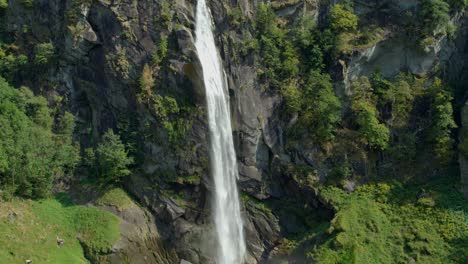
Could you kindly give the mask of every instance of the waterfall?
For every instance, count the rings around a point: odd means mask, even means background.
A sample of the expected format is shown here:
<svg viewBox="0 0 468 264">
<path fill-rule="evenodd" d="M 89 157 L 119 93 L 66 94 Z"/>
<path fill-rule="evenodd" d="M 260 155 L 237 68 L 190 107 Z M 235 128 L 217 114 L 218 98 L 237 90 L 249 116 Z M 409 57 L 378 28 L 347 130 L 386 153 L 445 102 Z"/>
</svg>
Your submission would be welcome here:
<svg viewBox="0 0 468 264">
<path fill-rule="evenodd" d="M 227 86 L 219 55 L 214 40 L 211 15 L 206 4 L 205 0 L 198 0 L 196 18 L 196 47 L 203 70 L 203 75 L 206 92 L 209 128 L 210 134 L 210 148 L 211 168 L 214 184 L 214 219 L 218 241 L 217 264 L 243 264 L 246 248 L 244 238 L 239 199 L 236 180 L 238 179 L 237 162 L 234 147 L 232 133 L 228 98 L 225 94 Z"/>
</svg>

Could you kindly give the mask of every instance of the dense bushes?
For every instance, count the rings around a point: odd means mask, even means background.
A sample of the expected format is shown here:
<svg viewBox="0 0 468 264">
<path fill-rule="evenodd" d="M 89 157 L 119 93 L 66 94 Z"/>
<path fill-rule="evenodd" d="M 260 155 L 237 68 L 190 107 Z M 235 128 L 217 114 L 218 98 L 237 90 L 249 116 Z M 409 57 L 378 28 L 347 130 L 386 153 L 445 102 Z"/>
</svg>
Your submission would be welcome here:
<svg viewBox="0 0 468 264">
<path fill-rule="evenodd" d="M 294 129 L 295 133 L 308 134 L 318 141 L 328 141 L 334 138 L 334 131 L 341 118 L 341 103 L 334 93 L 329 75 L 320 73 L 313 70 L 298 87 L 292 85 L 288 87 L 283 91 L 288 111 L 299 112 L 299 119 L 297 124 Z"/>
<path fill-rule="evenodd" d="M 256 35 L 259 45 L 259 51 L 262 62 L 263 70 L 262 74 L 271 87 L 275 88 L 279 88 L 297 75 L 299 71 L 298 65 L 299 61 L 293 45 L 290 41 L 287 40 L 287 32 L 279 27 L 274 10 L 268 5 L 263 3 L 259 3 L 257 15 L 255 22 Z"/>
<path fill-rule="evenodd" d="M 461 195 L 454 186 L 457 178 L 447 175 L 440 175 L 439 180 L 431 181 L 423 186 L 419 184 L 402 184 L 397 182 L 385 183 L 373 183 L 360 186 L 353 194 L 348 194 L 341 190 L 331 187 L 322 189 L 321 196 L 335 207 L 336 213 L 329 228 L 325 233 L 327 240 L 315 249 L 311 251 L 309 256 L 319 263 L 406 263 L 410 262 L 431 263 L 466 263 L 468 259 L 466 251 L 466 238 L 468 234 L 468 208 Z"/>
<path fill-rule="evenodd" d="M 78 149 L 73 145 L 72 136 L 74 121 L 71 114 L 65 113 L 61 118 L 54 134 L 53 129 L 53 121 L 51 109 L 48 108 L 46 99 L 35 95 L 28 89 L 24 87 L 18 90 L 11 87 L 4 80 L 0 78 L 0 158 L 0 187 L 6 195 L 13 194 L 33 198 L 40 198 L 48 196 L 51 191 L 53 181 L 58 178 L 71 173 L 79 160 Z"/>
<path fill-rule="evenodd" d="M 26 55 L 15 52 L 16 47 L 13 45 L 7 45 L 0 42 L 0 75 L 10 80 L 14 74 L 18 72 L 22 67 L 28 64 L 28 58 Z"/>
<path fill-rule="evenodd" d="M 383 124 L 379 120 L 380 113 L 378 111 L 376 107 L 376 100 L 373 89 L 369 81 L 366 77 L 362 77 L 352 85 L 353 95 L 351 108 L 355 117 L 355 121 L 358 126 L 358 130 L 369 147 L 382 150 L 388 148 L 389 136 L 390 130 Z"/>
<path fill-rule="evenodd" d="M 47 64 L 50 63 L 55 53 L 55 49 L 52 43 L 41 43 L 36 46 L 35 52 L 35 56 L 34 60 L 37 65 L 42 66 Z"/>
<path fill-rule="evenodd" d="M 331 28 L 334 32 L 339 33 L 350 31 L 353 31 L 357 30 L 358 22 L 358 18 L 354 13 L 347 9 L 344 5 L 340 4 L 336 4 L 331 7 L 330 14 L 330 22 Z"/>
<path fill-rule="evenodd" d="M 446 1 L 440 0 L 422 0 L 421 3 L 419 14 L 422 24 L 423 33 L 427 35 L 433 35 L 434 31 L 442 27 L 446 27 L 448 23 L 450 18 L 449 13 L 450 9 L 450 5 L 445 2 Z"/>
<path fill-rule="evenodd" d="M 453 151 L 455 142 L 452 136 L 452 130 L 457 127 L 453 118 L 452 96 L 449 90 L 443 84 L 441 80 L 436 78 L 433 84 L 428 89 L 428 93 L 432 101 L 430 111 L 432 123 L 429 129 L 429 140 L 433 145 L 434 154 L 439 162 L 443 164 L 447 164 L 453 159 L 454 155 Z"/>
</svg>

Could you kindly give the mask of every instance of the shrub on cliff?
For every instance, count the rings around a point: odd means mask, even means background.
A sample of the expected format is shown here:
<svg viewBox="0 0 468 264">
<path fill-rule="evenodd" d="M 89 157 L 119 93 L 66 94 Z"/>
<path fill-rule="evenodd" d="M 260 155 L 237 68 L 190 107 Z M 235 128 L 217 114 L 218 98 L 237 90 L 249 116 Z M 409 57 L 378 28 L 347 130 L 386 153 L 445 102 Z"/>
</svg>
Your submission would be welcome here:
<svg viewBox="0 0 468 264">
<path fill-rule="evenodd" d="M 376 106 L 377 99 L 373 93 L 373 89 L 367 77 L 362 77 L 352 85 L 353 95 L 351 109 L 355 117 L 355 122 L 358 127 L 358 131 L 363 139 L 366 141 L 369 147 L 382 150 L 388 147 L 390 136 L 390 131 L 385 125 L 379 121 L 379 116 L 380 114 Z"/>
<path fill-rule="evenodd" d="M 87 148 L 85 155 L 85 163 L 88 167 L 92 175 L 96 176 L 99 182 L 104 185 L 112 184 L 120 182 L 122 178 L 130 174 L 129 166 L 134 162 L 133 158 L 128 156 L 128 151 L 118 135 L 114 134 L 113 130 L 109 130 L 103 135 L 101 143 L 95 149 Z"/>
<path fill-rule="evenodd" d="M 422 24 L 421 25 L 424 34 L 429 35 L 433 35 L 435 30 L 442 28 L 446 28 L 449 22 L 450 18 L 449 12 L 450 10 L 450 5 L 442 0 L 422 0 L 421 3 L 419 13 L 419 17 Z"/>
<path fill-rule="evenodd" d="M 339 33 L 344 32 L 353 31 L 357 30 L 358 22 L 358 18 L 354 13 L 347 9 L 344 5 L 340 4 L 335 4 L 337 5 L 333 5 L 330 11 L 330 25 L 331 27 L 334 31 Z"/>
<path fill-rule="evenodd" d="M 341 119 L 341 103 L 334 92 L 329 74 L 322 74 L 316 71 L 312 71 L 306 76 L 304 81 L 298 88 L 290 85 L 283 91 L 288 111 L 293 112 L 298 112 L 299 116 L 297 125 L 293 129 L 296 135 L 304 133 L 311 135 L 317 140 L 326 141 L 333 139 L 334 135 L 334 131 Z"/>
<path fill-rule="evenodd" d="M 263 68 L 261 72 L 263 76 L 273 88 L 279 88 L 286 83 L 286 81 L 295 77 L 299 72 L 299 60 L 293 43 L 287 39 L 286 31 L 278 26 L 278 21 L 274 12 L 270 5 L 259 3 L 255 24 L 256 35 L 259 45 L 259 52 L 262 59 Z"/>
<path fill-rule="evenodd" d="M 438 161 L 443 164 L 446 164 L 452 160 L 454 156 L 453 147 L 455 142 L 451 135 L 453 129 L 458 128 L 453 118 L 453 110 L 452 103 L 453 97 L 447 86 L 446 88 L 440 79 L 436 78 L 433 84 L 428 88 L 428 92 L 431 98 L 432 96 L 431 117 L 431 126 L 429 130 L 429 139 L 432 143 L 434 147 L 434 153 Z"/>
<path fill-rule="evenodd" d="M 35 63 L 38 65 L 44 65 L 50 63 L 50 62 L 54 55 L 55 51 L 55 49 L 52 43 L 41 43 L 36 46 L 35 53 Z"/>
</svg>

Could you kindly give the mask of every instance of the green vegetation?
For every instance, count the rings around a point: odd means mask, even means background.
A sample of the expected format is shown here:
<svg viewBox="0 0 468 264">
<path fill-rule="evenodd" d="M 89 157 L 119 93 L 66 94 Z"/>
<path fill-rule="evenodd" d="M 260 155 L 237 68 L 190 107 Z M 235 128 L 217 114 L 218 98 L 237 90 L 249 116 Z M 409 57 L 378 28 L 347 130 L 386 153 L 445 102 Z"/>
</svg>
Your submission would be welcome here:
<svg viewBox="0 0 468 264">
<path fill-rule="evenodd" d="M 227 15 L 229 20 L 229 22 L 232 26 L 237 27 L 238 27 L 246 20 L 244 14 L 241 9 L 242 8 L 237 7 L 229 10 Z"/>
<path fill-rule="evenodd" d="M 160 22 L 167 28 L 169 28 L 171 24 L 173 15 L 171 9 L 171 1 L 167 0 L 162 0 L 160 6 L 161 13 L 160 18 Z"/>
<path fill-rule="evenodd" d="M 424 263 L 464 263 L 468 261 L 468 254 L 466 247 L 468 232 L 468 206 L 464 201 L 462 196 L 457 190 L 455 177 L 443 175 L 437 179 L 424 184 L 402 184 L 397 182 L 383 183 L 373 183 L 361 186 L 353 194 L 348 194 L 337 188 L 329 187 L 322 190 L 321 195 L 335 207 L 336 214 L 327 232 L 329 237 L 325 242 L 308 255 L 320 263 L 408 263 L 412 259 L 417 262 Z"/>
<path fill-rule="evenodd" d="M 122 180 L 122 178 L 130 174 L 129 166 L 133 164 L 133 158 L 128 156 L 128 151 L 118 135 L 114 133 L 110 128 L 103 136 L 101 143 L 99 143 L 95 150 L 91 148 L 86 149 L 86 153 L 85 162 L 89 169 L 91 175 L 95 176 L 101 184 L 106 185 L 118 183 Z"/>
<path fill-rule="evenodd" d="M 0 9 L 6 9 L 8 6 L 8 0 L 0 0 Z"/>
<path fill-rule="evenodd" d="M 17 90 L 9 86 L 4 79 L 0 79 L 0 127 L 0 155 L 3 159 L 0 163 L 0 188 L 4 191 L 3 196 L 9 196 L 13 194 L 33 198 L 42 198 L 48 196 L 51 190 L 53 181 L 58 178 L 73 172 L 74 167 L 79 161 L 78 149 L 74 145 L 72 141 L 72 133 L 74 125 L 73 115 L 67 113 L 61 117 L 56 133 L 53 132 L 53 122 L 52 113 L 48 106 L 45 98 L 38 96 L 34 96 L 30 90 L 24 87 Z"/>
<path fill-rule="evenodd" d="M 423 34 L 427 35 L 432 36 L 436 30 L 447 26 L 450 18 L 449 13 L 450 9 L 450 5 L 446 2 L 442 0 L 422 0 L 419 15 L 422 24 Z"/>
<path fill-rule="evenodd" d="M 17 47 L 13 45 L 6 45 L 2 43 L 0 45 L 0 72 L 1 76 L 10 79 L 21 69 L 28 64 L 28 58 L 25 54 L 21 54 L 16 51 Z"/>
<path fill-rule="evenodd" d="M 36 46 L 35 52 L 35 56 L 34 61 L 37 65 L 42 66 L 47 64 L 50 63 L 55 53 L 55 49 L 52 43 L 48 42 L 50 43 L 41 43 Z"/>
<path fill-rule="evenodd" d="M 433 84 L 428 89 L 429 96 L 432 97 L 431 118 L 432 122 L 429 133 L 429 139 L 434 146 L 434 153 L 438 161 L 443 164 L 446 164 L 453 160 L 454 155 L 453 151 L 455 142 L 451 135 L 453 129 L 458 128 L 453 119 L 453 109 L 451 101 L 453 100 L 451 93 L 443 84 L 441 80 L 436 78 Z"/>
<path fill-rule="evenodd" d="M 149 103 L 149 99 L 151 98 L 155 84 L 155 81 L 153 75 L 153 71 L 150 66 L 147 65 L 149 64 L 145 64 L 139 81 L 141 91 L 140 94 L 140 100 L 146 101 L 146 103 Z"/>
<path fill-rule="evenodd" d="M 263 3 L 260 3 L 258 7 L 257 16 L 255 21 L 256 37 L 259 44 L 259 52 L 262 59 L 262 75 L 272 88 L 279 88 L 297 75 L 299 71 L 298 65 L 299 61 L 292 42 L 286 40 L 286 31 L 279 27 L 276 16 L 271 6 Z"/>
<path fill-rule="evenodd" d="M 134 204 L 133 202 L 126 192 L 120 188 L 112 188 L 110 189 L 105 191 L 104 193 L 96 202 L 97 205 L 110 206 L 117 208 L 120 211 L 122 211 L 129 208 L 130 207 Z"/>
<path fill-rule="evenodd" d="M 15 199 L 9 202 L 0 203 L 0 252 L 0 257 L 3 263 L 24 263 L 25 259 L 30 259 L 35 263 L 88 263 L 81 244 L 86 248 L 89 255 L 110 253 L 112 246 L 119 238 L 119 219 L 110 213 L 102 211 L 94 207 L 90 207 L 73 205 L 66 196 L 61 195 L 56 198 L 39 201 L 35 201 Z M 58 239 L 63 239 L 64 243 L 59 247 Z"/>
<path fill-rule="evenodd" d="M 293 133 L 297 133 L 304 134 L 305 131 L 309 135 L 320 141 L 327 141 L 332 139 L 335 128 L 341 120 L 341 103 L 334 93 L 330 76 L 326 74 L 322 74 L 318 72 L 312 71 L 299 89 L 292 85 L 288 87 L 283 91 L 288 111 L 299 112 L 299 119 Z"/>
<path fill-rule="evenodd" d="M 340 4 L 335 4 L 337 5 L 333 5 L 330 11 L 330 25 L 332 30 L 338 33 L 353 31 L 357 30 L 358 22 L 358 17 L 351 11 L 347 9 L 344 5 Z"/>
<path fill-rule="evenodd" d="M 372 148 L 383 150 L 388 147 L 389 137 L 390 130 L 379 121 L 379 113 L 377 109 L 372 87 L 369 81 L 366 77 L 362 77 L 352 85 L 353 95 L 351 108 L 355 116 L 355 121 L 358 126 L 358 130 L 365 142 Z"/>
<path fill-rule="evenodd" d="M 160 67 L 160 64 L 166 59 L 168 51 L 168 40 L 167 36 L 163 36 L 160 41 L 157 49 L 152 55 L 152 59 L 151 63 L 153 67 Z"/>
<path fill-rule="evenodd" d="M 106 59 L 116 74 L 121 74 L 121 75 L 124 79 L 128 79 L 130 76 L 131 65 L 127 58 L 126 52 L 125 48 L 118 46 L 116 51 L 115 54 L 108 54 L 106 55 Z"/>
</svg>

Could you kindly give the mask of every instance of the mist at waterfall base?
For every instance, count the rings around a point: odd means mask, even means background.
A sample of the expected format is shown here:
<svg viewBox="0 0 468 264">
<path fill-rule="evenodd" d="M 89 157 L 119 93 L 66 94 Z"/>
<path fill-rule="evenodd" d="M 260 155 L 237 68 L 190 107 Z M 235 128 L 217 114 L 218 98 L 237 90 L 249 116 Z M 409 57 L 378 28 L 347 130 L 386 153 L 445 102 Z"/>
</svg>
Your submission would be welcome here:
<svg viewBox="0 0 468 264">
<path fill-rule="evenodd" d="M 206 93 L 210 139 L 211 170 L 214 183 L 214 220 L 216 229 L 218 246 L 217 253 L 217 264 L 239 264 L 243 263 L 246 250 L 240 207 L 239 196 L 236 181 L 238 177 L 237 164 L 233 141 L 228 99 L 225 95 L 226 84 L 220 58 L 214 41 L 212 19 L 205 0 L 198 0 L 196 18 L 196 48 L 201 62 Z"/>
</svg>

